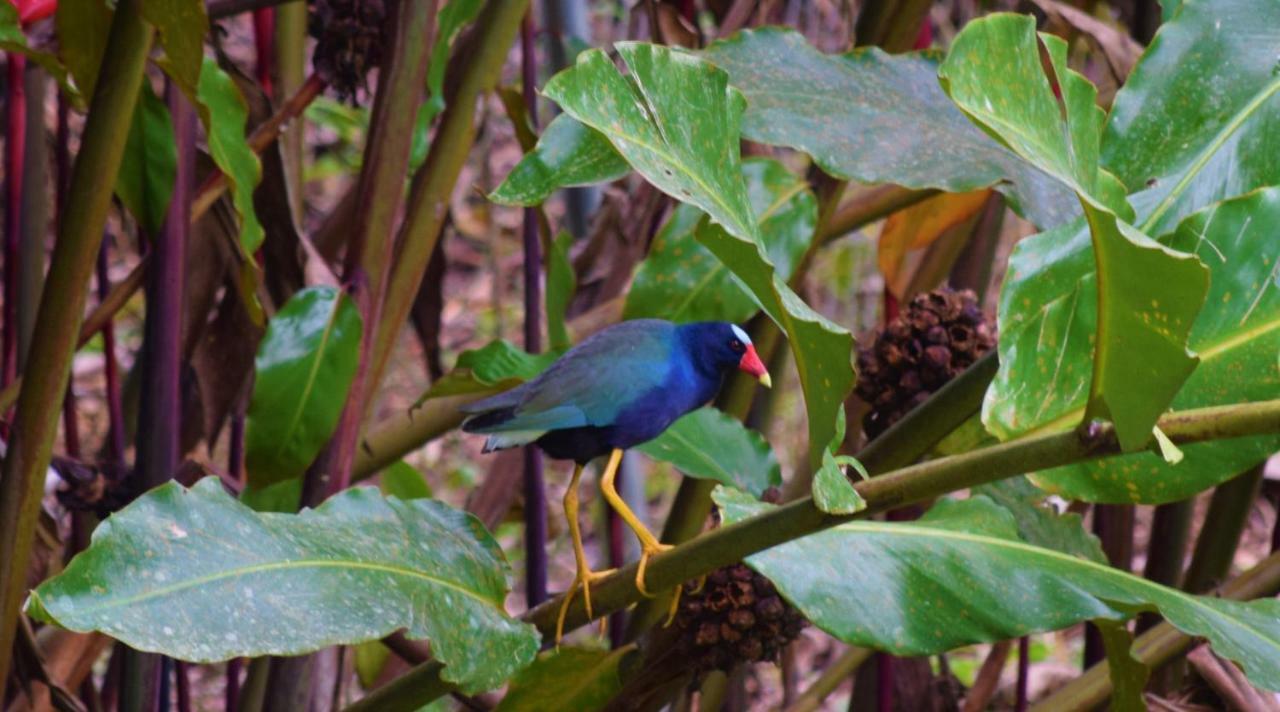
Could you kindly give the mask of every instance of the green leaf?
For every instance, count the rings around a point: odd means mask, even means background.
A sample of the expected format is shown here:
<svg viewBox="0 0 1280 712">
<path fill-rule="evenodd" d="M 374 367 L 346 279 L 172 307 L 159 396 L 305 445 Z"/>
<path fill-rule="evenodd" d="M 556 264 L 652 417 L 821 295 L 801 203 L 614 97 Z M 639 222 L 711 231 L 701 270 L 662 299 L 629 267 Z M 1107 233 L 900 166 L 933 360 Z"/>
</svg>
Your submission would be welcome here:
<svg viewBox="0 0 1280 712">
<path fill-rule="evenodd" d="M 156 28 L 158 43 L 164 50 L 164 55 L 156 62 L 180 88 L 191 102 L 197 103 L 198 88 L 203 72 L 202 67 L 207 66 L 210 61 L 205 59 L 203 49 L 204 38 L 210 29 L 204 1 L 200 0 L 147 0 L 140 4 L 140 13 L 144 20 Z"/>
<path fill-rule="evenodd" d="M 1274 158 L 1280 151 L 1280 76 L 1276 70 L 1280 31 L 1280 4 L 1267 0 L 1218 0 L 1188 3 L 1174 19 L 1160 27 L 1158 40 L 1152 42 L 1115 98 L 1104 133 L 1102 163 L 1133 192 L 1151 188 L 1160 196 L 1160 202 L 1145 219 L 1154 221 L 1147 233 L 1154 236 L 1171 232 L 1184 217 L 1219 200 L 1280 182 L 1280 170 Z"/>
<path fill-rule="evenodd" d="M 637 270 L 626 298 L 624 318 L 658 317 L 678 322 L 716 320 L 742 323 L 752 316 L 760 307 L 724 264 L 694 239 L 694 230 L 702 213 L 691 205 L 680 204 L 659 232 L 645 259 Z M 787 279 L 812 239 L 817 217 L 817 202 L 805 182 L 773 159 L 751 158 L 743 161 L 742 170 L 754 214 L 758 222 L 763 245 L 780 278 Z"/>
<path fill-rule="evenodd" d="M 753 141 L 796 148 L 809 154 L 829 174 L 866 183 L 892 183 L 911 188 L 936 188 L 950 192 L 968 192 L 992 185 L 1003 192 L 1017 211 L 1039 226 L 1053 227 L 1081 213 L 1070 191 L 975 128 L 938 87 L 936 53 L 887 54 L 877 49 L 858 50 L 844 55 L 825 55 L 808 44 L 802 35 L 784 28 L 745 30 L 708 47 L 702 55 L 729 73 L 731 85 L 741 90 L 748 99 L 742 134 Z"/>
<path fill-rule="evenodd" d="M 985 496 L 1008 511 L 1015 519 L 1018 533 L 1021 539 L 1036 546 L 1052 549 L 1098 563 L 1106 564 L 1108 560 L 1097 537 L 1085 528 L 1081 515 L 1073 513 L 1058 514 L 1045 501 L 1046 493 L 1038 488 L 1025 477 L 1019 476 L 974 488 L 974 494 Z"/>
<path fill-rule="evenodd" d="M 1173 401 L 1173 408 L 1180 409 L 1280 398 L 1280 373 L 1273 355 L 1280 349 L 1280 293 L 1274 271 L 1280 252 L 1275 236 L 1280 228 L 1280 188 L 1270 188 L 1217 204 L 1187 218 L 1175 233 L 1163 238 L 1171 247 L 1197 254 L 1210 270 L 1210 290 L 1203 310 L 1190 333 L 1189 346 L 1201 354 L 1201 363 Z M 1177 465 L 1168 464 L 1158 453 L 1140 453 L 1036 473 L 1033 479 L 1040 487 L 1068 498 L 1094 501 L 1159 503 L 1181 499 L 1228 479 L 1263 460 L 1280 446 L 1280 438 L 1264 436 L 1183 446 L 1185 458 Z M 1042 338 L 1065 339 L 1067 346 L 1046 346 L 1040 355 L 1061 361 L 1061 375 L 1047 383 L 1041 378 L 1028 382 L 1027 391 L 1044 387 L 1066 396 L 1083 383 L 1076 364 L 1087 363 L 1088 328 L 1054 313 L 1044 328 L 1068 328 L 1064 338 L 1049 330 L 1040 336 L 1041 320 L 1031 319 L 1007 331 L 1002 324 L 1001 371 L 987 396 L 983 411 L 989 428 L 1002 437 L 1034 429 L 1048 429 L 1082 411 L 1083 402 L 1054 395 L 1051 402 L 1031 407 L 1012 380 L 1031 377 L 1035 367 L 1020 355 Z M 1047 292 L 1083 302 L 1072 309 L 1087 311 L 1092 290 L 1083 287 L 1078 296 L 1059 280 L 1093 278 L 1080 262 L 1088 259 L 1088 237 L 1079 234 L 1054 242 L 1048 234 L 1024 240 L 1010 262 L 1011 286 L 1002 297 L 1001 314 L 1020 311 L 1012 301 Z M 1043 262 L 1046 254 L 1067 255 L 1059 263 Z M 1008 369 L 1004 363 L 1006 347 L 1015 361 Z"/>
<path fill-rule="evenodd" d="M 812 494 L 815 505 L 822 511 L 834 514 L 851 514 L 865 509 L 867 504 L 850 481 L 844 470 L 828 450 L 823 455 L 822 465 L 814 475 L 812 487 Z"/>
<path fill-rule="evenodd" d="M 536 376 L 556 359 L 561 354 L 553 352 L 532 355 L 504 340 L 495 340 L 479 349 L 465 351 L 457 359 L 454 369 L 432 384 L 428 390 L 418 401 L 415 406 L 433 398 L 510 389 Z"/>
<path fill-rule="evenodd" d="M 433 655 L 444 663 L 443 678 L 471 692 L 494 688 L 534 659 L 540 638 L 533 627 L 510 618 L 503 609 L 508 574 L 500 549 L 476 518 L 435 501 L 383 498 L 374 488 L 355 488 L 339 493 L 317 508 L 296 514 L 256 513 L 228 495 L 217 478 L 209 476 L 188 490 L 173 482 L 154 489 L 98 526 L 90 547 L 74 559 L 62 574 L 42 584 L 29 598 L 28 610 L 35 618 L 81 632 L 100 631 L 137 649 L 200 663 L 265 655 L 296 655 L 331 646 L 375 640 L 403 627 L 410 638 L 429 638 Z"/>
<path fill-rule="evenodd" d="M 295 513 L 300 509 L 301 501 L 303 480 L 301 476 L 258 487 L 251 483 L 246 483 L 240 494 L 239 501 L 257 512 Z"/>
<path fill-rule="evenodd" d="M 541 712 L 545 710 L 572 710 L 576 712 L 592 712 L 603 709 L 620 690 L 622 685 L 620 670 L 624 664 L 635 662 L 638 655 L 633 645 L 611 651 L 564 647 L 541 653 L 534 663 L 517 674 L 511 681 L 508 693 L 495 708 L 495 712 Z"/>
<path fill-rule="evenodd" d="M 1126 221 L 1133 217 L 1120 182 L 1098 166 L 1099 144 L 1104 114 L 1096 104 L 1096 89 L 1086 78 L 1067 68 L 1067 45 L 1057 37 L 1036 34 L 1033 17 L 997 13 L 968 24 L 956 38 L 938 73 L 944 89 L 967 115 L 1019 155 L 1073 188 L 1079 196 L 1092 236 L 1097 276 L 1098 307 L 1092 376 L 1085 416 L 1112 419 L 1122 448 L 1131 452 L 1150 443 L 1152 428 L 1198 362 L 1186 348 L 1187 337 L 1208 288 L 1208 272 L 1199 260 L 1156 243 Z M 1043 45 L 1063 100 L 1057 100 L 1040 58 Z"/>
<path fill-rule="evenodd" d="M 367 690 L 373 688 L 382 673 L 391 654 L 390 650 L 383 642 L 374 640 L 354 645 L 354 665 L 358 679 L 362 687 Z"/>
<path fill-rule="evenodd" d="M 546 261 L 546 283 L 545 292 L 548 341 L 552 351 L 563 351 L 568 349 L 571 344 L 566 322 L 568 307 L 576 289 L 576 275 L 568 253 L 573 241 L 573 235 L 567 231 L 563 230 L 550 244 Z"/>
<path fill-rule="evenodd" d="M 820 466 L 822 455 L 835 432 L 836 419 L 854 385 L 855 375 L 852 359 L 854 340 L 850 333 L 813 310 L 798 297 L 777 274 L 760 244 L 733 236 L 723 229 L 704 220 L 695 230 L 695 237 L 737 276 L 757 300 L 764 311 L 785 333 L 791 348 L 805 398 L 808 419 L 809 461 L 814 468 Z"/>
<path fill-rule="evenodd" d="M 538 205 L 559 188 L 613 181 L 628 174 L 631 167 L 600 132 L 586 126 L 562 113 L 551 122 L 539 137 L 535 148 L 525 155 L 489 197 L 493 201 L 509 205 Z"/>
<path fill-rule="evenodd" d="M 653 459 L 670 463 L 687 476 L 707 479 L 751 493 L 755 497 L 760 497 L 767 488 L 782 484 L 780 467 L 767 440 L 757 432 L 749 429 L 738 420 L 714 408 L 706 407 L 686 414 L 655 439 L 636 448 Z"/>
<path fill-rule="evenodd" d="M 102 57 L 105 51 L 108 31 L 112 22 L 113 12 L 103 0 L 59 0 L 55 16 L 56 34 L 59 40 L 58 53 L 82 97 L 86 100 L 92 97 Z M 10 12 L 4 8 L 0 8 L 0 16 Z M 14 22 L 18 16 L 14 9 Z"/>
<path fill-rule="evenodd" d="M 177 168 L 177 151 L 172 121 L 165 102 L 158 97 L 148 84 L 144 83 L 134 110 L 125 150 L 115 188 L 116 194 L 148 235 L 157 236 L 162 229 L 172 194 Z"/>
<path fill-rule="evenodd" d="M 1148 666 L 1133 657 L 1131 653 L 1134 637 L 1123 623 L 1104 619 L 1100 619 L 1094 623 L 1102 635 L 1109 669 L 1109 675 L 1113 688 L 1109 708 L 1114 712 L 1145 712 L 1147 708 L 1143 692 L 1150 674 Z"/>
<path fill-rule="evenodd" d="M 68 69 L 51 53 L 34 49 L 29 45 L 20 20 L 19 11 L 14 3 L 6 2 L 0 9 L 0 50 L 10 53 L 20 54 L 37 63 L 59 82 L 60 86 L 74 104 L 82 103 L 82 97 L 68 80 Z"/>
<path fill-rule="evenodd" d="M 1055 630 L 1094 618 L 1122 619 L 1140 610 L 1158 610 L 1169 622 L 1187 634 L 1207 638 L 1218 654 L 1238 662 L 1254 685 L 1280 690 L 1280 600 L 1269 599 L 1247 602 L 1189 595 L 1097 563 L 1019 541 L 1011 513 L 980 495 L 963 501 L 943 501 L 919 522 L 852 521 L 748 557 L 745 562 L 774 582 L 783 596 L 817 626 L 845 642 L 879 649 L 897 655 L 931 655 L 963 645 L 1013 638 L 1040 631 Z M 720 488 L 714 495 L 726 524 L 765 512 L 772 506 Z"/>
<path fill-rule="evenodd" d="M 708 63 L 686 53 L 652 44 L 621 42 L 614 46 L 631 74 L 624 76 L 605 52 L 593 49 L 578 55 L 575 65 L 551 78 L 543 92 L 572 117 L 603 134 L 622 157 L 656 187 L 680 201 L 695 204 L 738 238 L 755 241 L 758 233 L 740 169 L 739 124 L 744 104 L 741 94 L 728 86 L 728 76 Z"/>
<path fill-rule="evenodd" d="M 1280 24 L 1280 7 L 1267 0 L 1225 0 L 1215 3 L 1192 3 L 1164 26 L 1115 99 L 1102 144 L 1103 163 L 1132 189 L 1151 187 L 1131 197 L 1147 233 L 1167 237 L 1181 219 L 1221 199 L 1280 182 L 1280 164 L 1271 159 L 1280 151 L 1280 78 L 1273 71 Z M 1011 258 L 1000 307 L 1000 371 L 984 405 L 984 423 L 1004 440 L 1028 432 L 1062 428 L 1081 416 L 1090 338 L 1096 318 L 1096 283 L 1090 242 L 1077 225 L 1021 241 Z M 1265 439 L 1255 438 L 1230 444 L 1187 447 L 1187 460 L 1173 469 L 1139 456 L 1072 468 L 1080 476 L 1039 480 L 1041 484 L 1068 497 L 1110 501 L 1170 502 L 1233 476 L 1263 457 Z M 1252 331 L 1223 313 L 1221 300 L 1245 293 L 1258 296 L 1265 278 L 1218 289 L 1237 264 L 1249 264 L 1248 273 L 1254 273 L 1250 247 L 1239 246 L 1233 233 L 1215 230 L 1204 242 L 1223 248 L 1222 257 L 1197 250 L 1212 273 L 1211 292 L 1189 340 L 1203 362 L 1173 403 L 1229 403 L 1244 399 L 1235 377 L 1221 389 L 1200 374 L 1231 374 L 1255 361 L 1247 355 L 1251 333 L 1261 337 L 1261 346 L 1270 343 L 1266 320 L 1251 314 Z M 1217 323 L 1225 332 L 1202 340 L 1200 326 Z M 1258 385 L 1272 388 L 1274 369 L 1262 368 Z M 1264 295 L 1257 308 L 1265 312 L 1269 301 Z M 1181 96 L 1211 99 L 1185 102 Z M 1262 258 L 1275 260 L 1268 249 Z"/>
<path fill-rule="evenodd" d="M 382 492 L 387 495 L 397 497 L 404 500 L 424 499 L 433 497 L 431 489 L 424 476 L 416 468 L 401 460 L 386 467 L 380 474 L 379 485 Z"/>
<path fill-rule="evenodd" d="M 301 476 L 333 432 L 345 403 L 358 360 L 362 326 L 358 309 L 346 293 L 331 287 L 313 287 L 297 292 L 271 320 L 255 358 L 255 382 L 247 414 L 245 440 L 248 482 L 257 488 Z"/>
<path fill-rule="evenodd" d="M 205 59 L 203 71 L 199 72 L 198 101 L 197 108 L 206 129 L 210 154 L 219 168 L 229 181 L 234 206 L 241 219 L 240 245 L 246 256 L 252 256 L 264 241 L 264 232 L 253 206 L 253 193 L 261 177 L 261 165 L 257 156 L 248 145 L 246 138 L 248 111 L 245 101 L 233 79 L 211 59 Z"/>
<path fill-rule="evenodd" d="M 430 146 L 431 126 L 436 116 L 445 109 L 444 82 L 450 50 L 456 37 L 464 27 L 477 17 L 484 4 L 478 0 L 449 0 L 439 12 L 437 19 L 437 31 L 428 65 L 427 80 L 427 99 L 420 107 L 418 111 L 411 148 L 410 168 L 415 172 L 425 159 Z"/>
</svg>

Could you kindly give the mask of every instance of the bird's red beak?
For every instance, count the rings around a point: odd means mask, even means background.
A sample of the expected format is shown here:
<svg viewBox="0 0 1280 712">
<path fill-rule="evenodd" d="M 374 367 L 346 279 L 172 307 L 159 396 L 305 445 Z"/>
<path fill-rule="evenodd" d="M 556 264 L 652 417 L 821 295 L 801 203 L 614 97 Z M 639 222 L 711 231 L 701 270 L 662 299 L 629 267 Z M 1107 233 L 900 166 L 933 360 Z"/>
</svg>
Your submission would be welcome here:
<svg viewBox="0 0 1280 712">
<path fill-rule="evenodd" d="M 748 343 L 739 364 L 739 369 L 757 378 L 761 384 L 767 388 L 771 387 L 771 379 L 754 346 Z"/>
</svg>

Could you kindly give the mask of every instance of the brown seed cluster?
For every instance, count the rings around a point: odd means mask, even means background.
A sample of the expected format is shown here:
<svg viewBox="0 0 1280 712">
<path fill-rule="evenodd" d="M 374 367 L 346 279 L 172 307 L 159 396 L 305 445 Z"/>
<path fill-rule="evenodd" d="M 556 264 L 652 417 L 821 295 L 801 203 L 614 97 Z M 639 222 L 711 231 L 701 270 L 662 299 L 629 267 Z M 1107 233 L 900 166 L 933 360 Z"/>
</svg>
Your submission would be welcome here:
<svg viewBox="0 0 1280 712">
<path fill-rule="evenodd" d="M 872 345 L 859 350 L 857 395 L 873 407 L 863 419 L 863 429 L 868 438 L 876 437 L 994 346 L 995 338 L 971 290 L 956 291 L 946 287 L 917 295 L 902 312 L 878 333 Z"/>
<path fill-rule="evenodd" d="M 684 651 L 693 666 L 700 672 L 715 670 L 729 671 L 738 662 L 774 661 L 783 647 L 796 638 L 806 623 L 801 614 L 781 598 L 774 586 L 768 579 L 740 563 L 719 569 L 709 574 L 701 590 L 694 592 L 692 583 L 688 584 L 676 617 L 676 622 L 681 631 Z"/>
<path fill-rule="evenodd" d="M 355 102 L 358 90 L 368 93 L 368 73 L 381 64 L 384 43 L 383 30 L 385 24 L 386 8 L 383 0 L 318 0 L 311 5 L 308 25 L 309 33 L 316 41 L 313 57 L 313 67 L 341 100 Z"/>
</svg>

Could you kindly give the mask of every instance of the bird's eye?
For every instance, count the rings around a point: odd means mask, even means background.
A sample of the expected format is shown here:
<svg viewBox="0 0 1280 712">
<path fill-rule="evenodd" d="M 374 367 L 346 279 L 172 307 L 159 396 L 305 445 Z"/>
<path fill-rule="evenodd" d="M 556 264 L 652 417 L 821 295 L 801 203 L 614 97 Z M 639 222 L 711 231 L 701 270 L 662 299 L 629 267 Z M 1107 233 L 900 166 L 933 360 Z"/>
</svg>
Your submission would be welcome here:
<svg viewBox="0 0 1280 712">
<path fill-rule="evenodd" d="M 733 351 L 738 352 L 742 352 L 745 348 L 743 344 L 740 340 L 735 339 L 730 342 L 730 347 Z"/>
</svg>

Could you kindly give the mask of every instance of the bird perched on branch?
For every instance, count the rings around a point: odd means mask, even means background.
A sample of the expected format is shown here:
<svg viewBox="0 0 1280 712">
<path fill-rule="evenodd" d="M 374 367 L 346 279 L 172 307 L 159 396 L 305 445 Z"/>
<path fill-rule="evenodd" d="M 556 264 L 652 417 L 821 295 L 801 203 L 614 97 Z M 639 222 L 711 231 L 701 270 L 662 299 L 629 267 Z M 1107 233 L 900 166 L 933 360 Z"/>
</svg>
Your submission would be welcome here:
<svg viewBox="0 0 1280 712">
<path fill-rule="evenodd" d="M 626 321 L 598 332 L 564 354 L 538 377 L 506 392 L 463 406 L 462 411 L 471 415 L 462 425 L 463 431 L 488 435 L 484 452 L 534 443 L 550 457 L 576 463 L 564 502 L 578 572 L 559 613 L 556 638 L 558 644 L 569 603 L 580 585 L 589 618 L 591 614 L 590 585 L 608 572 L 592 572 L 586 559 L 577 519 L 578 504 L 577 489 L 584 465 L 596 458 L 609 454 L 600 482 L 604 496 L 638 537 L 642 549 L 636 580 L 637 589 L 649 596 L 643 577 L 650 557 L 671 547 L 664 545 L 640 522 L 615 489 L 614 481 L 623 451 L 657 437 L 679 417 L 710 402 L 728 376 L 738 369 L 755 377 L 767 388 L 772 382 L 747 333 L 733 323 L 715 322 L 679 324 L 653 319 Z"/>
</svg>

